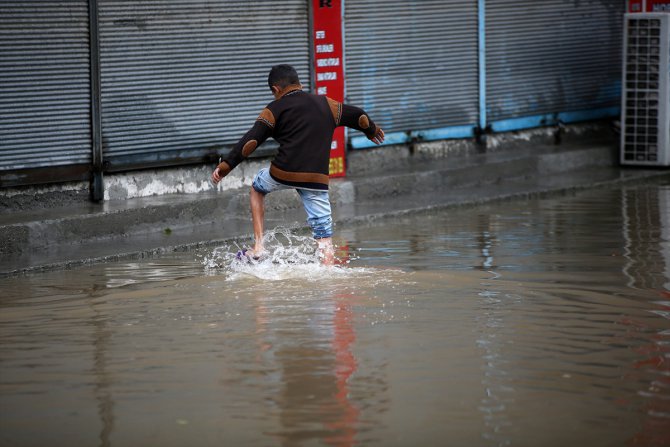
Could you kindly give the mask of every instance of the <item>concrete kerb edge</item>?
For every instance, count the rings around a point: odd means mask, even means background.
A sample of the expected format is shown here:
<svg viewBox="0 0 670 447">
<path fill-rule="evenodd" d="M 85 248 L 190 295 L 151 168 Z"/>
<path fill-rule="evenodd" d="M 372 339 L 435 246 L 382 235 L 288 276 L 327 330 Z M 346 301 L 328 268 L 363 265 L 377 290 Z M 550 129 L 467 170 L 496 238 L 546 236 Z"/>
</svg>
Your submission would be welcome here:
<svg viewBox="0 0 670 447">
<path fill-rule="evenodd" d="M 76 216 L 71 216 L 13 225 L 26 233 L 21 240 L 29 241 L 21 251 L 41 248 L 50 244 L 50 240 L 43 240 L 44 230 L 48 224 L 51 241 L 58 238 L 58 243 L 77 243 L 82 240 L 93 243 L 125 236 L 156 233 L 158 226 L 171 229 L 178 229 L 213 222 L 213 218 L 207 220 L 214 210 L 225 211 L 226 215 L 244 217 L 246 213 L 242 213 L 239 206 L 235 207 L 236 211 L 230 212 L 231 203 L 238 203 L 245 195 L 242 187 L 187 201 L 178 201 L 168 206 L 162 204 L 113 210 Z M 410 190 L 431 190 L 436 183 L 446 186 L 472 186 L 486 184 L 495 184 L 501 181 L 503 173 L 508 178 L 522 177 L 525 171 L 551 171 L 547 169 L 538 169 L 538 166 L 556 164 L 555 158 L 578 159 L 587 155 L 592 160 L 595 154 L 603 158 L 603 164 L 611 164 L 606 146 L 555 153 L 527 153 L 511 154 L 503 159 L 484 164 L 467 161 L 456 166 L 447 166 L 433 171 L 411 172 L 383 177 L 383 181 L 376 177 L 365 177 L 335 182 L 331 190 L 331 202 L 336 205 L 379 199 Z M 297 198 L 275 197 L 275 210 L 299 207 Z M 546 162 L 547 157 L 554 162 Z"/>
<path fill-rule="evenodd" d="M 450 209 L 465 208 L 470 208 L 493 203 L 502 203 L 507 201 L 524 200 L 539 198 L 547 198 L 565 196 L 592 189 L 607 188 L 615 187 L 635 182 L 639 185 L 650 184 L 663 177 L 670 179 L 670 170 L 661 172 L 650 172 L 640 176 L 598 181 L 577 185 L 554 187 L 545 187 L 529 191 L 506 193 L 478 199 L 469 199 L 456 202 L 423 206 L 414 208 L 408 208 L 400 210 L 349 217 L 336 221 L 340 224 L 364 224 L 394 217 L 402 217 L 419 214 L 429 214 Z"/>
<path fill-rule="evenodd" d="M 662 177 L 670 177 L 670 171 L 647 172 L 640 176 L 599 181 L 577 185 L 554 187 L 547 187 L 529 191 L 508 193 L 479 199 L 463 200 L 458 202 L 426 206 L 335 219 L 335 223 L 339 225 L 345 224 L 364 225 L 383 219 L 420 214 L 428 214 L 456 208 L 469 208 L 493 203 L 525 199 L 557 197 L 591 189 L 605 188 L 634 183 L 641 185 L 653 182 Z M 10 271 L 0 272 L 0 278 L 16 276 L 27 274 L 78 268 L 103 263 L 124 261 L 150 258 L 168 253 L 193 251 L 197 249 L 214 247 L 226 244 L 243 242 L 252 238 L 250 233 L 245 235 L 155 248 L 133 252 L 129 252 L 78 260 L 72 260 L 22 268 Z M 284 226 L 289 230 L 295 231 L 304 229 L 306 225 L 295 223 Z"/>
<path fill-rule="evenodd" d="M 21 268 L 16 270 L 0 272 L 0 278 L 16 276 L 20 276 L 25 274 L 40 273 L 61 270 L 67 270 L 99 264 L 103 263 L 127 261 L 142 259 L 149 259 L 158 256 L 170 253 L 193 251 L 202 248 L 212 248 L 226 244 L 236 243 L 241 244 L 252 239 L 253 234 L 251 233 L 231 237 L 214 239 L 206 241 L 201 241 L 174 245 L 170 245 L 137 251 L 126 252 L 75 260 L 71 260 Z M 289 223 L 281 226 L 291 231 L 296 231 L 306 228 L 304 225 L 297 223 Z"/>
</svg>

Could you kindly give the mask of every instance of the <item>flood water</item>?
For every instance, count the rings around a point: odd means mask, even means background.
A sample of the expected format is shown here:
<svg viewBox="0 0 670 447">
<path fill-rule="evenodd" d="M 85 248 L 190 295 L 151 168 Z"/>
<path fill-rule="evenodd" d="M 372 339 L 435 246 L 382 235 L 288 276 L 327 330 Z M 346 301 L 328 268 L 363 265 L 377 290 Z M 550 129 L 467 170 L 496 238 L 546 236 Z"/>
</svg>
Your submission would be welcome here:
<svg viewBox="0 0 670 447">
<path fill-rule="evenodd" d="M 0 279 L 0 446 L 353 446 L 670 446 L 670 183 L 661 184 L 590 191 L 559 198 L 515 201 L 337 228 L 339 267 L 325 268 L 315 264 L 308 237 L 278 229 L 269 235 L 274 257 L 252 267 L 234 262 L 235 245 L 144 260 Z"/>
</svg>

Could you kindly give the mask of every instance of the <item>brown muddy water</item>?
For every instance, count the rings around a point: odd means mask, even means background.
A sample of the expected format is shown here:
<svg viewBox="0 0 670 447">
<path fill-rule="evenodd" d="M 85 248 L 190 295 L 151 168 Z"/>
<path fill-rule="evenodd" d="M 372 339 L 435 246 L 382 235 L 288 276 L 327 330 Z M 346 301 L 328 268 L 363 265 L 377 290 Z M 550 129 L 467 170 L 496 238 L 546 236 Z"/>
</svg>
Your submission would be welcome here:
<svg viewBox="0 0 670 447">
<path fill-rule="evenodd" d="M 341 267 L 325 268 L 316 265 L 307 236 L 278 229 L 268 235 L 274 258 L 253 267 L 234 263 L 234 245 L 132 262 L 111 263 L 84 268 L 0 279 L 0 436 L 1 446 L 434 446 L 670 446 L 670 184 L 588 191 L 567 197 L 509 202 L 337 228 Z"/>
</svg>

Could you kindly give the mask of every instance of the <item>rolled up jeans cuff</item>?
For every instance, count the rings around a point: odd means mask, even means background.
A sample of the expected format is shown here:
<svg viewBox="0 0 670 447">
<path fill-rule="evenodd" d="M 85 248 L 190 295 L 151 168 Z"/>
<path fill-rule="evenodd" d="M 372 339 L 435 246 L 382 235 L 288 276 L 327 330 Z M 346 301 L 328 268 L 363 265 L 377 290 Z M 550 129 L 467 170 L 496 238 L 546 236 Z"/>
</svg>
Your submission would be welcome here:
<svg viewBox="0 0 670 447">
<path fill-rule="evenodd" d="M 252 186 L 255 191 L 264 195 L 266 195 L 272 192 L 283 189 L 288 189 L 288 187 L 280 184 L 270 177 L 268 168 L 263 168 L 257 173 L 252 182 Z"/>
<path fill-rule="evenodd" d="M 307 220 L 308 224 L 312 230 L 314 239 L 318 239 L 329 238 L 333 236 L 332 219 L 329 215 L 321 218 L 311 218 Z"/>
</svg>

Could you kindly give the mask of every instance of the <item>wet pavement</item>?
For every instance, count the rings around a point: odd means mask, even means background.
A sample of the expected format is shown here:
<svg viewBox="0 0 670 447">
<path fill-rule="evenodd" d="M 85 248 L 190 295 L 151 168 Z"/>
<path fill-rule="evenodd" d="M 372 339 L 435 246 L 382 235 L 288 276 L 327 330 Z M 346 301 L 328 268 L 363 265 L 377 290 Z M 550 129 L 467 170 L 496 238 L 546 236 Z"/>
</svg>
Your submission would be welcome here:
<svg viewBox="0 0 670 447">
<path fill-rule="evenodd" d="M 649 184 L 598 189 L 553 198 L 520 200 L 336 226 L 340 267 L 319 267 L 306 231 L 277 229 L 268 236 L 273 257 L 255 265 L 235 263 L 236 243 L 133 261 L 0 278 L 0 446 L 59 445 L 77 446 L 350 445 L 559 446 L 670 445 L 670 181 Z"/>
</svg>

